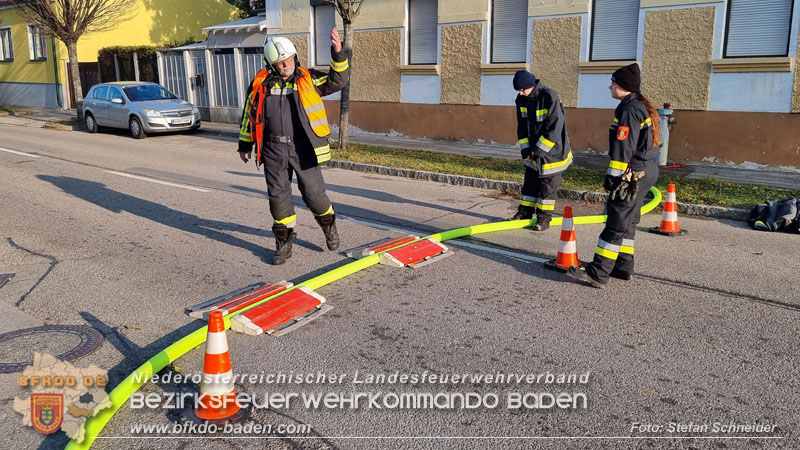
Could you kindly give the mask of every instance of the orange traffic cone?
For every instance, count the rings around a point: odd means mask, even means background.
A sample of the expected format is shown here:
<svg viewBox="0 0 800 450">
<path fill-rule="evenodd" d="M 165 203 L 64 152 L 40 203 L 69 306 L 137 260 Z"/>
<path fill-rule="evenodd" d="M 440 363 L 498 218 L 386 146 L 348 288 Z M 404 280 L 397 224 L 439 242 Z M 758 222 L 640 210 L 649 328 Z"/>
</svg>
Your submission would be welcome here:
<svg viewBox="0 0 800 450">
<path fill-rule="evenodd" d="M 659 227 L 650 228 L 650 232 L 672 237 L 686 234 L 688 230 L 682 230 L 679 228 L 678 221 L 676 195 L 676 187 L 674 183 L 669 183 L 668 189 L 664 204 L 662 219 Z"/>
<path fill-rule="evenodd" d="M 184 415 L 184 420 L 188 422 L 217 424 L 234 423 L 242 421 L 247 417 L 248 409 L 239 405 L 237 401 L 223 316 L 222 311 L 212 311 L 209 316 L 208 329 L 201 385 L 200 397 L 195 409 L 187 411 Z"/>
<path fill-rule="evenodd" d="M 564 209 L 559 247 L 556 259 L 544 263 L 545 267 L 556 271 L 565 272 L 572 266 L 580 266 L 580 262 L 577 255 L 576 236 L 574 225 L 572 208 L 569 206 L 565 206 Z"/>
</svg>

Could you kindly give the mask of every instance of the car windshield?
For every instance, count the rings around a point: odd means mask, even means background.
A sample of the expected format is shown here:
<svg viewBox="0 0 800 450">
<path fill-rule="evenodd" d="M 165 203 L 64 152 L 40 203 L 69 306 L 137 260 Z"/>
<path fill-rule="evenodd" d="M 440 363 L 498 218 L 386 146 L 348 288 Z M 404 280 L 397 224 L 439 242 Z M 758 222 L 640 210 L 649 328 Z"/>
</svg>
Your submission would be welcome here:
<svg viewBox="0 0 800 450">
<path fill-rule="evenodd" d="M 177 97 L 162 86 L 156 85 L 140 85 L 138 86 L 125 87 L 124 90 L 129 99 L 134 102 L 141 101 L 161 100 L 176 99 Z"/>
</svg>

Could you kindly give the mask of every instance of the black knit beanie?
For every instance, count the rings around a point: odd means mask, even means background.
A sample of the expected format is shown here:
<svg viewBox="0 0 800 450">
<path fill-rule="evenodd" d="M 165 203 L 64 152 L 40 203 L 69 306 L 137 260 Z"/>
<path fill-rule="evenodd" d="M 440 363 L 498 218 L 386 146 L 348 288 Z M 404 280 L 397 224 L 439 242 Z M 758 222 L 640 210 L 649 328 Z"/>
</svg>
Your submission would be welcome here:
<svg viewBox="0 0 800 450">
<path fill-rule="evenodd" d="M 612 75 L 611 80 L 621 87 L 623 89 L 631 92 L 640 93 L 641 89 L 641 73 L 638 64 L 634 63 L 616 70 Z"/>
<path fill-rule="evenodd" d="M 513 86 L 516 91 L 527 89 L 533 87 L 536 83 L 536 77 L 531 73 L 526 70 L 520 70 L 515 73 L 513 80 Z"/>
</svg>

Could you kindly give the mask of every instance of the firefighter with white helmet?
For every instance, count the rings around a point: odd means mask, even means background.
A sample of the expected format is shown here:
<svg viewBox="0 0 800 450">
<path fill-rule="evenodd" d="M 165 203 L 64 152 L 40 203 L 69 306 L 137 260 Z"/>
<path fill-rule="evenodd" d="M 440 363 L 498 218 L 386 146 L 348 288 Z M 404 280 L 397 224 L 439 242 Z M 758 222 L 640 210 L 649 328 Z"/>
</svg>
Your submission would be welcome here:
<svg viewBox="0 0 800 450">
<path fill-rule="evenodd" d="M 269 37 L 265 43 L 264 48 L 264 57 L 266 62 L 271 65 L 285 60 L 296 55 L 297 53 L 294 44 L 288 39 L 284 37 Z"/>
<path fill-rule="evenodd" d="M 264 54 L 266 68 L 259 71 L 250 84 L 242 117 L 238 149 L 240 157 L 246 164 L 251 158 L 254 143 L 256 147 L 255 165 L 264 164 L 271 216 L 273 220 L 272 229 L 276 242 L 276 248 L 272 263 L 276 265 L 282 264 L 291 257 L 292 243 L 295 233 L 296 216 L 292 199 L 292 178 L 296 174 L 302 198 L 322 228 L 328 250 L 336 250 L 340 243 L 335 224 L 335 213 L 326 192 L 320 165 L 331 159 L 328 139 L 330 132 L 322 97 L 340 91 L 349 81 L 349 64 L 337 30 L 333 29 L 331 35 L 331 54 L 330 71 L 326 73 L 301 67 L 294 44 L 286 37 L 271 37 L 265 41 Z"/>
</svg>

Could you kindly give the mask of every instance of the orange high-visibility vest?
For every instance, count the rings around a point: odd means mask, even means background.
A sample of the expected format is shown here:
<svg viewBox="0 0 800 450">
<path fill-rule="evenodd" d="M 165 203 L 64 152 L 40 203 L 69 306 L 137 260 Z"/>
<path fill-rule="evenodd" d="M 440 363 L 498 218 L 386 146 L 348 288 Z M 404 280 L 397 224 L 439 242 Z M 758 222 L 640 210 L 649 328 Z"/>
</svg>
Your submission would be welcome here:
<svg viewBox="0 0 800 450">
<path fill-rule="evenodd" d="M 330 132 L 325 108 L 321 97 L 315 87 L 309 71 L 304 68 L 299 68 L 302 74 L 296 81 L 298 88 L 300 100 L 313 131 L 318 137 L 328 136 Z M 255 117 L 251 117 L 251 138 L 255 141 L 257 150 L 256 161 L 260 161 L 264 126 L 263 109 L 263 103 L 266 97 L 268 87 L 263 84 L 269 74 L 266 69 L 261 69 L 253 80 L 252 89 L 258 97 L 255 103 Z"/>
</svg>

